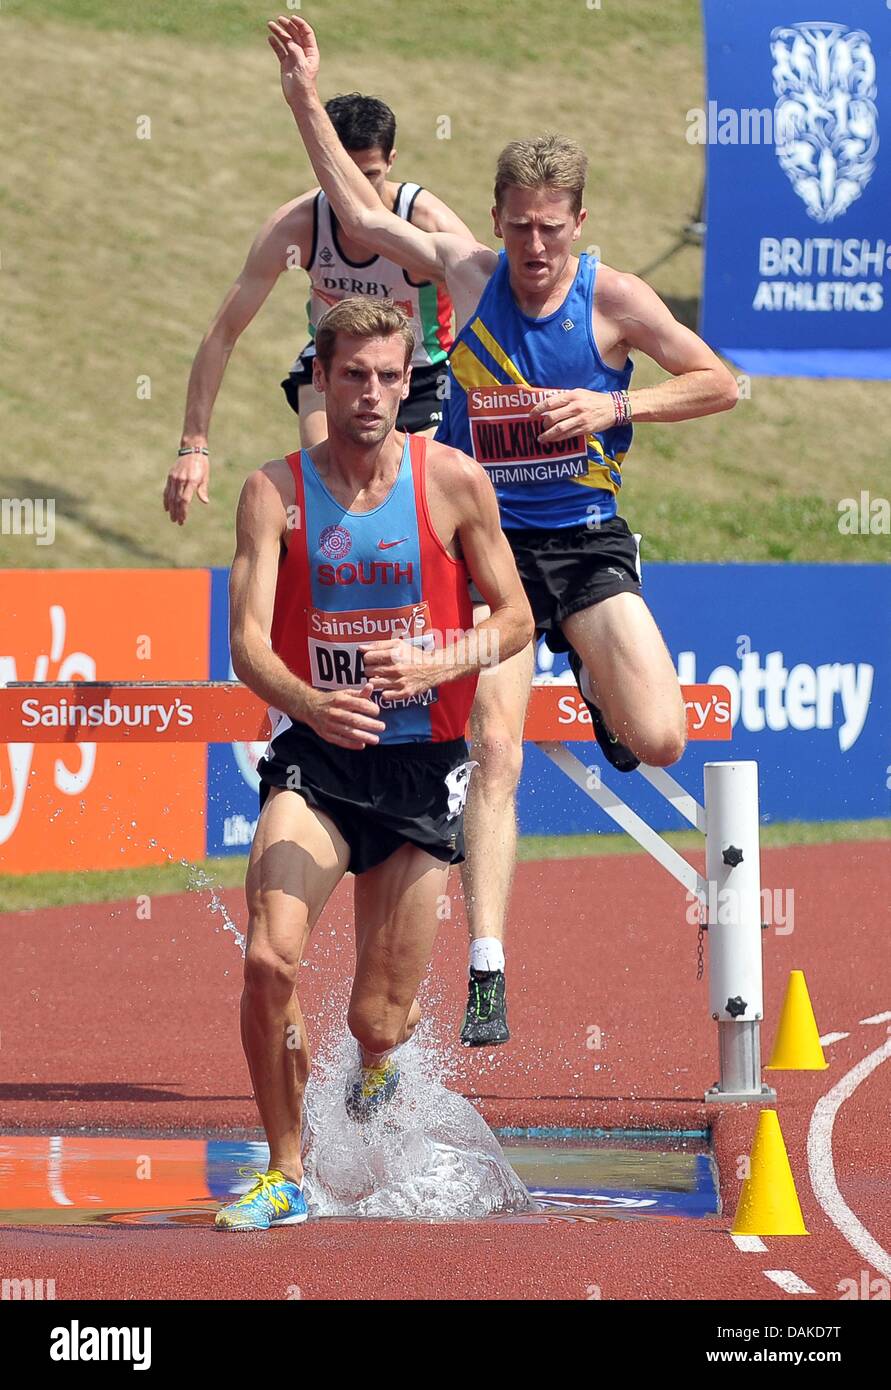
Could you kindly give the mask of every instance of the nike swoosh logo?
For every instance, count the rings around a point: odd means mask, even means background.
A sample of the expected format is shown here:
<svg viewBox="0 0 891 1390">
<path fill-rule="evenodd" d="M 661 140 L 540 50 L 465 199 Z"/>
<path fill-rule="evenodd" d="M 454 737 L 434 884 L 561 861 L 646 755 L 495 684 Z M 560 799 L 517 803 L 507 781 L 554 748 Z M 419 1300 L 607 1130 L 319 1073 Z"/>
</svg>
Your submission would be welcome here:
<svg viewBox="0 0 891 1390">
<path fill-rule="evenodd" d="M 378 549 L 385 550 L 404 543 L 409 539 L 406 537 L 398 540 L 387 542 L 382 540 L 378 542 Z"/>
</svg>

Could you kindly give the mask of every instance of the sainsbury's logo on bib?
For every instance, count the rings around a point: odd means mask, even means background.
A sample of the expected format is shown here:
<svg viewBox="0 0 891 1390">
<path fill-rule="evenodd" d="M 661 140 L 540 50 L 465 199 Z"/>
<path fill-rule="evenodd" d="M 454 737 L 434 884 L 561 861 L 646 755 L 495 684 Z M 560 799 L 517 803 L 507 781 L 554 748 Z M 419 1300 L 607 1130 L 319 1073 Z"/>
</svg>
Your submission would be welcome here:
<svg viewBox="0 0 891 1390">
<path fill-rule="evenodd" d="M 546 422 L 529 414 L 532 405 L 555 394 L 554 390 L 520 385 L 483 387 L 467 390 L 468 420 L 474 457 L 487 469 L 493 485 L 539 483 L 580 477 L 588 472 L 587 444 L 583 435 L 542 443 L 540 436 L 548 427 Z"/>
<path fill-rule="evenodd" d="M 308 611 L 308 652 L 313 686 L 318 689 L 340 689 L 361 687 L 366 678 L 361 648 L 370 642 L 393 638 L 405 641 L 426 651 L 433 651 L 435 644 L 427 601 L 396 608 L 370 611 L 330 612 L 313 608 Z M 436 691 L 425 691 L 419 695 L 391 703 L 378 700 L 381 708 L 405 707 L 412 704 L 429 705 L 437 700 Z"/>
</svg>

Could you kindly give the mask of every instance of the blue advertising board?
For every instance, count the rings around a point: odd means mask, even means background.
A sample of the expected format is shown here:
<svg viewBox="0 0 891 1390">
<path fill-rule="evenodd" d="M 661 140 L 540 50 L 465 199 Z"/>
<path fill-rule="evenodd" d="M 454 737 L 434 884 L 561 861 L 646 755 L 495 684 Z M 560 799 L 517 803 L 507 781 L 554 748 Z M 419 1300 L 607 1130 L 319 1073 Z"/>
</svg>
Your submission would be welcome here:
<svg viewBox="0 0 891 1390">
<path fill-rule="evenodd" d="M 704 0 L 708 99 L 705 111 L 688 111 L 687 141 L 707 144 L 706 245 L 701 336 L 749 373 L 891 378 L 891 8 L 871 0 L 834 0 L 826 20 L 813 18 L 813 6 L 794 0 Z"/>
<path fill-rule="evenodd" d="M 726 685 L 731 692 L 733 735 L 731 744 L 691 743 L 673 775 L 700 798 L 704 762 L 729 757 L 759 761 L 762 821 L 862 819 L 890 814 L 891 797 L 891 565 L 679 565 L 653 563 L 644 569 L 646 598 L 663 633 L 683 684 L 708 682 Z M 257 814 L 255 763 L 262 745 L 221 745 L 208 748 L 208 854 L 246 853 Z M 528 744 L 517 809 L 523 834 L 563 834 L 614 829 L 602 812 L 534 747 Z M 640 777 L 620 775 L 598 758 L 596 745 L 587 745 L 585 758 L 658 829 L 682 828 L 683 821 Z M 231 676 L 228 647 L 227 570 L 212 573 L 211 679 Z M 571 683 L 565 659 L 539 649 L 538 679 Z"/>
<path fill-rule="evenodd" d="M 229 744 L 207 745 L 207 856 L 249 853 L 259 809 L 257 789 L 259 784 L 255 769 L 266 744 Z M 211 571 L 211 611 L 209 679 L 214 680 L 233 679 L 228 638 L 228 568 L 216 568 Z"/>
</svg>

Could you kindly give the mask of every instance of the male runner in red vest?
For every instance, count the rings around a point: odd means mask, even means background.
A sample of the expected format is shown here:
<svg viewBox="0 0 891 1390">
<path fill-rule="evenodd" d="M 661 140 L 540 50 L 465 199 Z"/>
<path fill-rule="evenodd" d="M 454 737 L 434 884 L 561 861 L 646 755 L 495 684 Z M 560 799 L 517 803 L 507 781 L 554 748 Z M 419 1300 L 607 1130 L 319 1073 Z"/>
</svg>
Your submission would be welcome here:
<svg viewBox="0 0 891 1390">
<path fill-rule="evenodd" d="M 418 276 L 442 275 L 455 305 L 458 332 L 450 359 L 440 439 L 483 462 L 499 497 L 501 516 L 537 625 L 552 650 L 566 650 L 597 732 L 598 752 L 623 772 L 645 763 L 664 767 L 679 759 L 685 744 L 685 710 L 671 657 L 642 596 L 636 539 L 616 510 L 633 423 L 686 420 L 731 408 L 739 395 L 734 377 L 705 343 L 681 324 L 646 282 L 573 251 L 587 215 L 582 205 L 587 160 L 577 143 L 555 136 L 511 142 L 498 158 L 493 225 L 505 248 L 501 255 L 472 239 L 447 233 L 423 233 L 390 215 L 370 194 L 340 151 L 315 89 L 320 57 L 312 28 L 298 17 L 271 22 L 269 40 L 280 62 L 282 87 L 321 185 L 345 228 Z M 532 646 L 480 683 L 471 726 L 474 755 L 481 762 L 468 803 L 464 885 L 472 938 L 468 1003 L 461 1036 L 467 1046 L 507 1042 L 503 933 L 516 847 L 515 793 L 522 763 L 524 718 L 535 660 Z M 653 386 L 628 392 L 634 348 L 652 358 L 669 376 Z"/>
<path fill-rule="evenodd" d="M 342 232 L 323 192 L 315 187 L 277 209 L 258 232 L 239 277 L 227 293 L 198 350 L 190 374 L 183 430 L 176 464 L 170 469 L 163 500 L 171 520 L 183 525 L 194 493 L 206 503 L 210 464 L 208 440 L 213 408 L 229 358 L 240 336 L 262 306 L 282 272 L 300 267 L 310 276 L 310 296 L 307 308 L 309 339 L 282 384 L 289 403 L 300 417 L 300 440 L 309 449 L 325 437 L 324 398 L 312 387 L 315 325 L 328 307 L 349 296 L 360 294 L 379 299 L 392 298 L 410 318 L 415 335 L 410 389 L 397 421 L 401 430 L 432 434 L 442 419 L 441 386 L 453 333 L 453 307 L 441 277 L 413 277 L 384 256 Z M 325 107 L 345 151 L 386 209 L 426 232 L 447 231 L 469 237 L 467 226 L 439 198 L 416 183 L 399 183 L 389 178 L 396 157 L 394 113 L 381 100 L 355 93 L 332 98 Z"/>
<path fill-rule="evenodd" d="M 232 662 L 237 676 L 272 706 L 274 730 L 260 766 L 262 805 L 246 878 L 249 922 L 241 1016 L 243 1042 L 270 1151 L 269 1169 L 244 1196 L 218 1212 L 217 1225 L 230 1229 L 257 1229 L 306 1219 L 301 1160 L 301 1107 L 310 1054 L 295 985 L 309 933 L 345 872 L 355 873 L 356 962 L 348 1019 L 359 1050 L 345 1100 L 349 1115 L 363 1123 L 392 1098 L 400 1077 L 393 1051 L 413 1034 L 420 1018 L 417 991 L 432 951 L 450 864 L 463 860 L 463 809 L 471 768 L 464 733 L 480 670 L 520 651 L 531 641 L 533 619 L 499 521 L 496 497 L 482 467 L 458 451 L 394 429 L 398 410 L 408 391 L 413 335 L 407 316 L 385 303 L 351 298 L 328 311 L 317 330 L 314 381 L 326 404 L 327 441 L 267 465 L 247 479 L 240 501 L 230 586 Z M 468 578 L 478 584 L 492 615 L 474 630 Z"/>
</svg>

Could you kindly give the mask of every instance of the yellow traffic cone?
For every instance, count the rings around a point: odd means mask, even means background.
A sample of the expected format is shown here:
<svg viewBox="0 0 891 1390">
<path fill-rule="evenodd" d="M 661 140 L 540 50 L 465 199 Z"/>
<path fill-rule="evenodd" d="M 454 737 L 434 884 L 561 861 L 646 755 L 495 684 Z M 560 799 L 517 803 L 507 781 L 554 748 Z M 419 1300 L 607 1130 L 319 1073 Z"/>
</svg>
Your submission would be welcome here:
<svg viewBox="0 0 891 1390">
<path fill-rule="evenodd" d="M 766 1070 L 822 1070 L 828 1067 L 820 1042 L 818 1030 L 803 971 L 794 969 L 790 975 L 770 1062 Z"/>
<path fill-rule="evenodd" d="M 776 1110 L 763 1109 L 760 1113 L 750 1160 L 750 1175 L 743 1183 L 732 1228 L 733 1235 L 786 1236 L 809 1234 L 805 1226 Z"/>
</svg>

